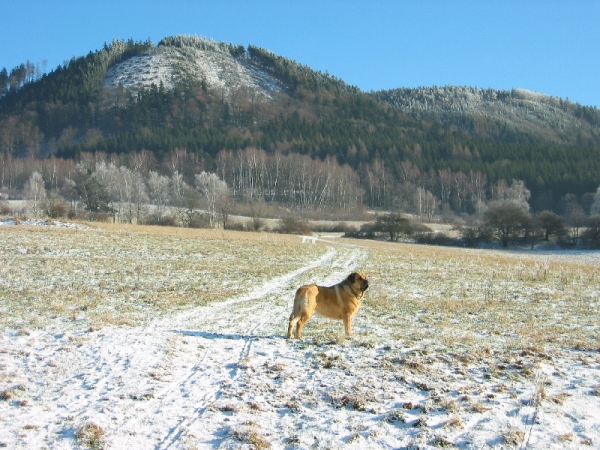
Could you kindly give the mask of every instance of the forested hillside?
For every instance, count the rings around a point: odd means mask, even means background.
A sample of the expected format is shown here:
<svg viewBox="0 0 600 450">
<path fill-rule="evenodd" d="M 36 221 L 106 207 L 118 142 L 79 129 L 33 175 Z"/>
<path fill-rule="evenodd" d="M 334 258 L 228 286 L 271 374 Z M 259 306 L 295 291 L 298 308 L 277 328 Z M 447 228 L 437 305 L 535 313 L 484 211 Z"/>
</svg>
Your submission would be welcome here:
<svg viewBox="0 0 600 450">
<path fill-rule="evenodd" d="M 354 202 L 369 207 L 421 213 L 423 194 L 429 197 L 436 213 L 478 213 L 481 204 L 493 198 L 496 185 L 522 179 L 531 193 L 530 205 L 536 210 L 550 209 L 558 211 L 567 199 L 589 209 L 591 195 L 600 183 L 600 114 L 599 110 L 521 90 L 501 91 L 454 87 L 411 89 L 366 93 L 338 79 L 257 47 L 218 43 L 195 37 L 178 36 L 162 40 L 156 47 L 150 42 L 116 41 L 43 75 L 30 63 L 0 73 L 0 182 L 4 189 L 22 189 L 34 169 L 46 174 L 51 165 L 66 167 L 81 160 L 82 155 L 97 154 L 135 170 L 134 155 L 151 155 L 145 175 L 151 170 L 171 178 L 177 171 L 190 186 L 201 171 L 214 172 L 233 189 L 239 202 L 250 196 L 315 209 Z M 352 192 L 351 199 L 325 201 L 331 185 L 326 176 L 312 182 L 288 180 L 281 183 L 280 162 L 292 162 L 294 155 L 316 168 L 306 172 L 314 175 L 331 169 L 345 180 L 337 185 L 353 184 L 344 193 Z M 185 155 L 185 165 L 175 168 L 176 155 Z M 46 188 L 52 189 L 51 182 L 45 175 Z"/>
</svg>

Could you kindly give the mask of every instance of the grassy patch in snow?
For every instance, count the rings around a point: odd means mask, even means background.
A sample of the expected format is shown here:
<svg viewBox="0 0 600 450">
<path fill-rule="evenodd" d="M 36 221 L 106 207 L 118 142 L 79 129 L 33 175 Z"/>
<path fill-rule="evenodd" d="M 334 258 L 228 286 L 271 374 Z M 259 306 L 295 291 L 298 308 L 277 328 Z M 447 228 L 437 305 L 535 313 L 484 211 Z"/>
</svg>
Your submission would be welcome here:
<svg viewBox="0 0 600 450">
<path fill-rule="evenodd" d="M 271 279 L 299 268 L 326 252 L 326 246 L 301 244 L 299 237 L 262 234 L 172 228 L 104 225 L 100 228 L 77 230 L 16 226 L 3 228 L 0 237 L 0 326 L 25 329 L 44 326 L 50 321 L 58 319 L 97 328 L 107 325 L 138 325 L 157 316 L 222 300 L 246 293 Z"/>
<path fill-rule="evenodd" d="M 557 263 L 546 260 L 534 260 L 500 252 L 478 251 L 398 244 L 378 247 L 372 251 L 364 269 L 370 276 L 371 282 L 363 313 L 369 314 L 364 323 L 380 322 L 391 336 L 411 344 L 440 346 L 446 349 L 495 347 L 499 346 L 541 356 L 547 351 L 558 348 L 600 349 L 599 329 L 596 318 L 600 295 L 600 266 L 579 264 Z"/>
</svg>

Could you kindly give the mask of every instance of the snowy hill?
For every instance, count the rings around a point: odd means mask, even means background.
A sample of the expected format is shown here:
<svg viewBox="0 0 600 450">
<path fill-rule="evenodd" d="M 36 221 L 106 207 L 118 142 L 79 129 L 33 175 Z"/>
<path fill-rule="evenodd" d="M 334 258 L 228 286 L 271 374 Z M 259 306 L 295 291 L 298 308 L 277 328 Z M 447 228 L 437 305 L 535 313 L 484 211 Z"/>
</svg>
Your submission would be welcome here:
<svg viewBox="0 0 600 450">
<path fill-rule="evenodd" d="M 229 98 L 241 89 L 252 94 L 253 99 L 257 101 L 267 101 L 272 99 L 274 95 L 284 91 L 284 87 L 281 83 L 266 72 L 240 59 L 234 57 L 228 52 L 223 50 L 216 44 L 198 38 L 197 42 L 202 43 L 204 48 L 198 48 L 191 46 L 180 47 L 171 45 L 159 45 L 147 54 L 131 57 L 109 68 L 102 84 L 107 87 L 116 87 L 121 84 L 127 90 L 136 91 L 143 87 L 147 88 L 154 84 L 158 86 L 162 83 L 164 87 L 171 88 L 179 81 L 188 77 L 205 82 L 208 88 L 217 90 L 222 92 L 225 98 Z"/>
<path fill-rule="evenodd" d="M 434 117 L 447 124 L 454 124 L 470 132 L 482 133 L 482 124 L 472 118 L 478 117 L 492 120 L 499 124 L 514 127 L 521 131 L 536 132 L 545 137 L 555 140 L 574 141 L 581 132 L 597 135 L 600 130 L 600 116 L 597 109 L 574 104 L 569 101 L 524 89 L 501 90 L 449 85 L 441 87 L 401 88 L 376 92 L 375 96 L 395 109 L 407 113 Z M 505 131 L 501 127 L 500 130 L 486 131 L 491 134 L 499 135 Z"/>
</svg>

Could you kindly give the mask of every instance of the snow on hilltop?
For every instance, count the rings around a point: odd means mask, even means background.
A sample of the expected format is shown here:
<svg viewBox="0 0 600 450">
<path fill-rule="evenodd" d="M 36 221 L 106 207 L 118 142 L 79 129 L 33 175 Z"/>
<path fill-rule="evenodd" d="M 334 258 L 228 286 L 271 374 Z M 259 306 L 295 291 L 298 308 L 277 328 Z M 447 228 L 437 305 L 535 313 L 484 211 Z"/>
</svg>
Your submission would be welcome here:
<svg viewBox="0 0 600 450">
<path fill-rule="evenodd" d="M 115 88 L 121 84 L 126 90 L 137 91 L 143 87 L 147 88 L 154 84 L 158 86 L 162 83 L 165 88 L 172 88 L 178 80 L 190 76 L 199 80 L 204 80 L 208 88 L 220 90 L 227 98 L 240 89 L 249 89 L 254 95 L 254 99 L 258 101 L 267 101 L 272 99 L 274 94 L 283 92 L 284 88 L 277 80 L 267 73 L 227 53 L 209 45 L 199 48 L 192 46 L 159 45 L 148 54 L 131 57 L 109 68 L 103 82 L 103 86 Z"/>
<path fill-rule="evenodd" d="M 166 87 L 173 88 L 173 71 L 169 59 L 159 53 L 152 55 L 134 56 L 108 69 L 103 84 L 108 87 L 116 87 L 119 85 L 131 90 L 136 90 L 142 87 L 149 87 L 153 84 L 159 86 L 161 82 Z"/>
</svg>

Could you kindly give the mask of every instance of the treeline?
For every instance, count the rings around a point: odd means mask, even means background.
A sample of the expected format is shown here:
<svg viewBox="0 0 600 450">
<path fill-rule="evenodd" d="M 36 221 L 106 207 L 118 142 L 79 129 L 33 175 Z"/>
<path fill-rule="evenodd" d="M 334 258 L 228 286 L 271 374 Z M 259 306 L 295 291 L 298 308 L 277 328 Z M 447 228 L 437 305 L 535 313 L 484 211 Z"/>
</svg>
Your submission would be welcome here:
<svg viewBox="0 0 600 450">
<path fill-rule="evenodd" d="M 178 36 L 164 39 L 158 46 L 196 47 L 230 55 L 269 73 L 287 87 L 271 102 L 257 102 L 248 89 L 241 88 L 228 96 L 208 86 L 204 80 L 185 77 L 172 89 L 154 85 L 133 93 L 121 88 L 103 88 L 102 81 L 108 67 L 131 56 L 156 51 L 151 42 L 115 41 L 96 52 L 77 58 L 36 80 L 9 88 L 0 98 L 0 153 L 4 159 L 53 157 L 78 161 L 87 153 L 119 155 L 149 151 L 161 165 L 177 150 L 183 150 L 201 163 L 202 170 L 219 174 L 219 154 L 242 158 L 249 149 L 257 149 L 267 161 L 297 159 L 318 164 L 329 164 L 329 170 L 354 173 L 353 183 L 365 192 L 360 197 L 364 206 L 386 209 L 403 208 L 409 211 L 431 211 L 436 198 L 443 213 L 470 214 L 477 212 L 482 190 L 477 179 L 486 179 L 485 195 L 490 198 L 491 187 L 502 181 L 523 180 L 532 194 L 531 205 L 535 211 L 550 210 L 559 212 L 561 199 L 570 194 L 580 199 L 600 185 L 600 138 L 591 128 L 579 129 L 567 143 L 538 130 L 530 132 L 487 116 L 471 114 L 475 93 L 480 92 L 480 102 L 499 104 L 507 95 L 484 91 L 434 91 L 415 98 L 415 104 L 427 103 L 430 94 L 438 104 L 444 96 L 454 96 L 464 110 L 450 120 L 419 112 L 389 106 L 377 95 L 363 93 L 334 77 L 323 74 L 257 47 L 217 43 L 194 37 Z M 597 110 L 551 104 L 564 118 L 579 114 L 594 127 L 597 121 Z M 227 174 L 220 177 L 232 186 L 242 178 Z M 516 109 L 521 100 L 516 93 L 506 108 Z M 313 202 L 295 197 L 289 204 L 299 205 Z M 263 191 L 274 196 L 283 196 L 267 185 Z M 14 178 L 7 186 L 22 186 L 25 181 Z M 543 115 L 541 111 L 530 111 L 536 118 Z M 337 199 L 332 203 L 345 204 L 349 201 Z"/>
<path fill-rule="evenodd" d="M 10 184 L 20 180 L 23 184 L 10 191 L 4 191 L 0 197 L 0 212 L 4 214 L 19 213 L 40 217 L 119 221 L 130 223 L 195 227 L 213 227 L 261 230 L 266 206 L 272 211 L 320 212 L 330 218 L 362 217 L 365 196 L 373 200 L 387 189 L 383 167 L 366 166 L 368 195 L 362 178 L 347 165 L 341 165 L 334 159 L 316 160 L 304 155 L 267 154 L 265 151 L 249 148 L 236 153 L 224 151 L 217 156 L 217 173 L 204 171 L 202 162 L 182 149 L 170 153 L 161 165 L 149 151 L 119 156 L 96 153 L 82 154 L 79 161 L 51 158 L 47 160 L 0 158 L 0 181 Z M 389 236 L 392 241 L 407 234 L 418 242 L 430 244 L 475 246 L 498 241 L 505 247 L 514 242 L 533 248 L 542 241 L 555 242 L 563 247 L 583 246 L 597 248 L 600 244 L 600 188 L 580 199 L 570 194 L 561 199 L 561 215 L 548 211 L 531 213 L 529 202 L 531 195 L 523 181 L 515 180 L 509 185 L 503 179 L 491 186 L 481 173 L 455 173 L 446 170 L 421 176 L 416 168 L 406 165 L 406 182 L 394 193 L 397 205 L 392 212 L 378 211 L 376 221 L 355 230 L 340 226 L 351 237 Z M 294 217 L 294 212 L 281 215 L 280 231 L 305 233 L 310 231 L 306 223 Z M 432 232 L 418 222 L 448 221 L 461 233 L 459 238 Z M 246 224 L 232 223 L 229 216 L 242 205 L 251 206 L 245 210 L 253 219 Z M 25 199 L 25 209 L 12 210 L 3 199 L 8 196 Z M 474 214 L 454 215 L 449 207 L 460 204 L 475 207 Z M 409 220 L 406 213 L 412 213 L 413 221 Z"/>
<path fill-rule="evenodd" d="M 42 66 L 27 61 L 27 62 L 13 68 L 9 73 L 5 67 L 0 70 L 0 96 L 2 96 L 10 91 L 16 92 L 26 84 L 39 80 L 44 72 L 46 63 L 44 62 Z"/>
<path fill-rule="evenodd" d="M 365 207 L 376 210 L 408 213 L 430 222 L 441 219 L 453 221 L 455 217 L 481 217 L 492 203 L 510 198 L 525 198 L 530 209 L 531 192 L 525 182 L 512 180 L 510 184 L 502 180 L 491 182 L 483 172 L 471 171 L 467 173 L 446 169 L 423 171 L 410 162 L 403 162 L 396 167 L 401 175 L 399 181 L 383 160 L 377 159 L 371 163 L 365 163 L 357 170 L 332 158 L 319 159 L 295 153 L 273 152 L 249 147 L 236 152 L 225 150 L 218 153 L 213 164 L 191 152 L 178 148 L 159 159 L 150 151 L 115 154 L 96 152 L 79 154 L 76 160 L 52 157 L 42 160 L 33 157 L 20 158 L 0 153 L 0 184 L 13 198 L 21 195 L 33 172 L 39 173 L 45 189 L 70 201 L 85 204 L 86 210 L 106 212 L 115 208 L 90 206 L 82 197 L 73 194 L 72 183 L 81 167 L 85 168 L 84 174 L 93 175 L 103 191 L 110 192 L 119 185 L 118 176 L 99 176 L 106 166 L 133 174 L 130 178 L 140 185 L 148 185 L 151 172 L 181 186 L 194 186 L 196 174 L 213 173 L 217 179 L 227 187 L 227 197 L 232 203 L 245 204 L 257 201 L 282 206 L 294 210 L 310 211 L 323 214 L 334 211 L 347 214 L 359 212 Z M 557 212 L 565 216 L 574 208 L 578 208 L 586 216 L 591 214 L 595 196 L 592 190 L 581 196 L 571 193 L 561 197 L 557 203 Z M 185 199 L 182 189 L 173 187 L 179 195 L 169 197 L 160 204 L 176 205 Z M 112 198 L 111 202 L 122 202 L 119 198 Z M 145 202 L 153 202 L 151 195 Z M 130 187 L 134 181 L 126 181 Z"/>
</svg>

